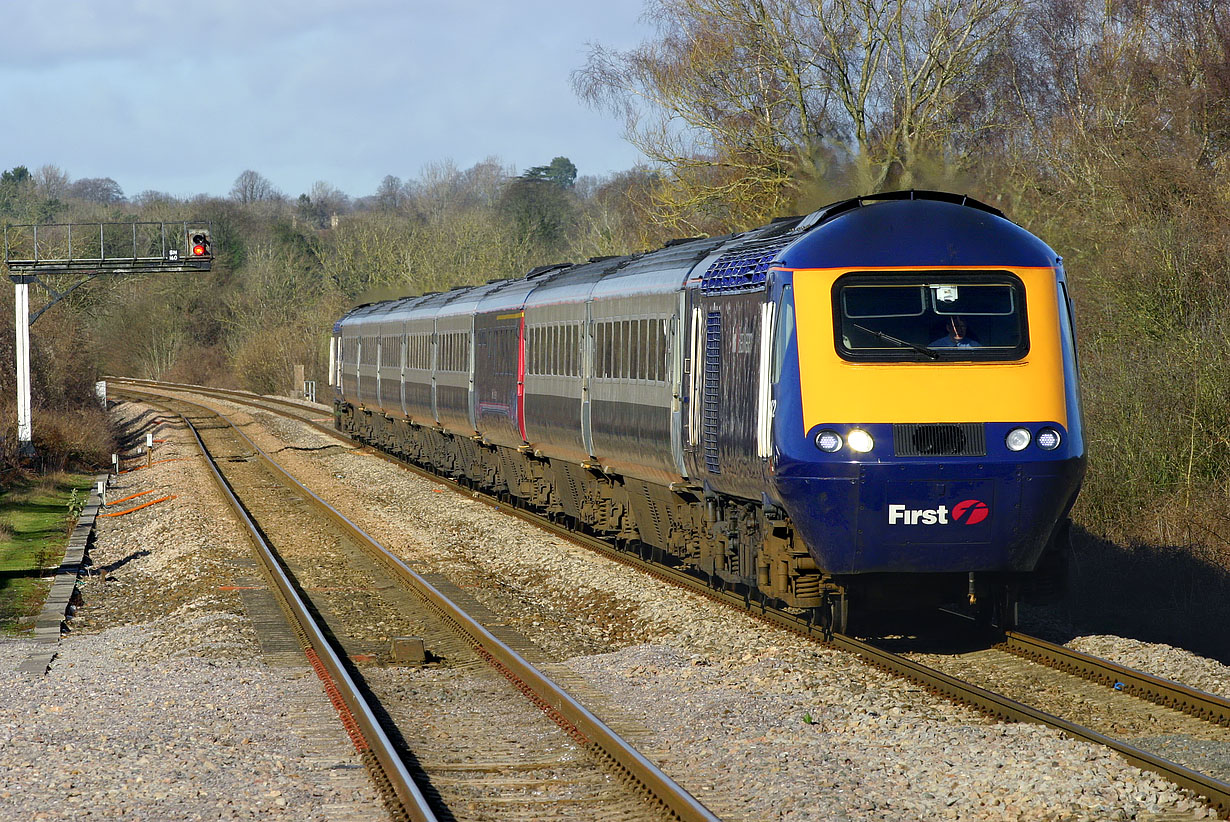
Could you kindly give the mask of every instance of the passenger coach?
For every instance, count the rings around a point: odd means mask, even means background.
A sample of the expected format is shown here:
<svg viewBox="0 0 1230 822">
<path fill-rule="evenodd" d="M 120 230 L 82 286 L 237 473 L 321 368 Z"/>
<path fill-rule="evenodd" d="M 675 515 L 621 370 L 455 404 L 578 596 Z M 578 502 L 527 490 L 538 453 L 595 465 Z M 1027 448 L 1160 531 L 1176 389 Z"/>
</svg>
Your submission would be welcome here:
<svg viewBox="0 0 1230 822">
<path fill-rule="evenodd" d="M 988 206 L 957 195 L 913 191 L 853 199 L 741 234 L 677 241 L 653 253 L 535 269 L 523 278 L 355 308 L 335 325 L 331 368 L 338 428 L 451 477 L 601 534 L 663 562 L 686 565 L 724 585 L 804 610 L 831 628 L 843 629 L 850 605 L 881 611 L 967 598 L 1007 625 L 1019 586 L 1064 550 L 1066 520 L 1086 467 L 1071 307 L 1061 260 L 1047 245 Z"/>
</svg>

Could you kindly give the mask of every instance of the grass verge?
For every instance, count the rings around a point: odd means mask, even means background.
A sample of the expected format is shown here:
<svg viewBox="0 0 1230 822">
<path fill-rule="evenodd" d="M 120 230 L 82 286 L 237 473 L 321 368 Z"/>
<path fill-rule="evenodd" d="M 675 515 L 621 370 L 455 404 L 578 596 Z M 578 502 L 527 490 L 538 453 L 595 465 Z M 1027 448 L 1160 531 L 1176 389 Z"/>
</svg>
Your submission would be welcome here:
<svg viewBox="0 0 1230 822">
<path fill-rule="evenodd" d="M 57 566 L 61 560 L 74 521 L 70 523 L 70 503 L 74 489 L 80 497 L 87 495 L 94 479 L 92 475 L 57 472 L 23 482 L 0 492 L 0 634 L 12 634 L 30 629 L 51 584 L 42 579 L 46 568 Z"/>
</svg>

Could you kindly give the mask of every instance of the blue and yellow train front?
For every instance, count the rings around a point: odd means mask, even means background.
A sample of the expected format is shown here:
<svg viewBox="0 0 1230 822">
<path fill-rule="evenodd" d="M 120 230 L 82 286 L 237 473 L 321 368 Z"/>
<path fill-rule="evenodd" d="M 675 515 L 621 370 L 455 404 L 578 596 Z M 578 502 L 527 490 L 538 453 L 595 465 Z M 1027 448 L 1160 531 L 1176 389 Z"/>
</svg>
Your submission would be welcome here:
<svg viewBox="0 0 1230 822">
<path fill-rule="evenodd" d="M 1061 262 L 1044 243 L 998 214 L 951 202 L 891 201 L 864 206 L 822 225 L 786 251 L 771 277 L 777 333 L 773 370 L 774 426 L 770 484 L 820 569 L 844 586 L 892 592 L 891 597 L 943 598 L 975 575 L 1002 583 L 1033 571 L 1064 525 L 1086 468 L 1073 329 Z M 940 574 L 929 587 L 919 574 Z"/>
</svg>

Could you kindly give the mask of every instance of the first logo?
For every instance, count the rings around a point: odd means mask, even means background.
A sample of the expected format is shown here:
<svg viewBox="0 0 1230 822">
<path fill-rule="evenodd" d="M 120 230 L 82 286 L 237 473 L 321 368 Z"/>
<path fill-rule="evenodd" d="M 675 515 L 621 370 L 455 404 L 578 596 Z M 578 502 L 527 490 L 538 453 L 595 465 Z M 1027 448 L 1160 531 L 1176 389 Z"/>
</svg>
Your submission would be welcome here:
<svg viewBox="0 0 1230 822">
<path fill-rule="evenodd" d="M 990 512 L 989 506 L 984 502 L 974 499 L 967 499 L 954 505 L 952 509 L 952 518 L 956 522 L 968 525 L 974 525 L 986 520 Z"/>
</svg>

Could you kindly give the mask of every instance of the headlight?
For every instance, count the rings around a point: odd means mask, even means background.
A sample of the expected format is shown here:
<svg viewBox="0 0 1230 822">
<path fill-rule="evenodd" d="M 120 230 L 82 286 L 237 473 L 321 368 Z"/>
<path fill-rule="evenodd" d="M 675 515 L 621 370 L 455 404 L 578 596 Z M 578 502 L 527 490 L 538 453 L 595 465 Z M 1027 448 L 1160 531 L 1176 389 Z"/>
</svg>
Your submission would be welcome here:
<svg viewBox="0 0 1230 822">
<path fill-rule="evenodd" d="M 1038 433 L 1036 440 L 1038 447 L 1044 450 L 1050 451 L 1058 447 L 1061 441 L 1061 437 L 1059 433 L 1056 429 L 1049 427 L 1044 427 Z"/>
<path fill-rule="evenodd" d="M 829 430 L 823 430 L 816 435 L 815 442 L 817 447 L 821 450 L 827 453 L 833 453 L 839 450 L 842 446 L 842 438 L 835 431 Z"/>
<path fill-rule="evenodd" d="M 1031 435 L 1028 429 L 1022 428 L 1014 428 L 1007 434 L 1005 442 L 1007 447 L 1010 451 L 1017 452 L 1021 451 L 1029 445 L 1031 439 Z"/>
<path fill-rule="evenodd" d="M 847 435 L 846 439 L 851 449 L 859 453 L 866 453 L 872 450 L 874 446 L 874 441 L 871 435 L 867 432 L 860 429 L 853 429 Z"/>
</svg>

